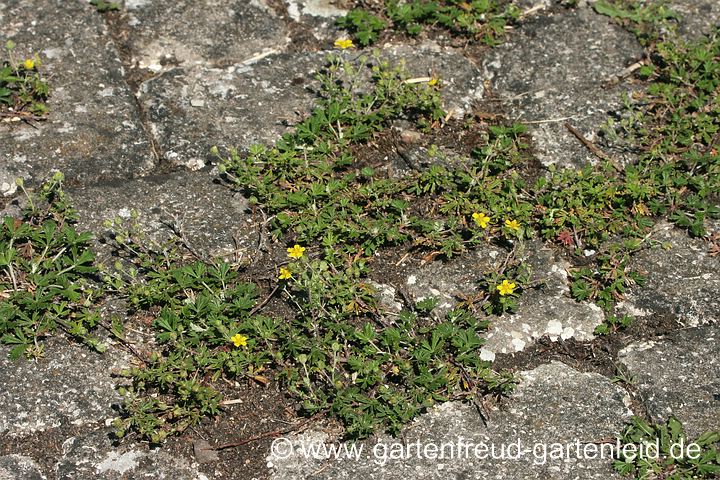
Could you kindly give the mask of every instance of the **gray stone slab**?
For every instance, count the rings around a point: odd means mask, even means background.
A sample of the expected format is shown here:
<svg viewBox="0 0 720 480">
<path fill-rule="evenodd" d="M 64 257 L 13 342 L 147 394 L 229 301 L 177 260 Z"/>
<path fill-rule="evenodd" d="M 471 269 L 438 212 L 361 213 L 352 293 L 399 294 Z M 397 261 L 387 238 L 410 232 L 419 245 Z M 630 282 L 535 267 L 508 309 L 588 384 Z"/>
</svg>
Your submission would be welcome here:
<svg viewBox="0 0 720 480">
<path fill-rule="evenodd" d="M 326 433 L 314 431 L 277 440 L 267 459 L 274 479 L 292 480 L 309 478 L 328 479 L 522 479 L 612 479 L 621 477 L 613 472 L 611 458 L 593 460 L 585 458 L 596 445 L 583 452 L 583 445 L 615 436 L 632 413 L 627 406 L 627 394 L 604 377 L 593 373 L 581 373 L 563 364 L 555 362 L 520 374 L 523 379 L 517 390 L 500 408 L 489 412 L 486 425 L 475 408 L 452 402 L 440 405 L 407 426 L 397 438 L 382 436 L 376 441 L 361 443 L 360 460 L 349 458 L 334 459 L 322 454 L 309 455 L 311 446 L 333 441 Z M 551 458 L 552 444 L 571 445 L 570 452 L 564 451 L 561 458 Z M 474 449 L 478 445 L 494 448 L 495 458 L 478 458 L 484 455 L 490 457 L 493 450 Z M 403 458 L 389 456 L 400 447 L 405 448 Z M 576 446 L 579 441 L 581 446 L 578 457 Z M 460 442 L 471 447 L 458 447 Z"/>
<path fill-rule="evenodd" d="M 239 63 L 264 52 L 281 50 L 288 41 L 285 25 L 265 0 L 242 0 L 222 1 L 214 0 L 165 2 L 158 0 L 127 0 L 126 4 L 129 28 L 128 39 L 131 52 L 131 64 L 157 73 L 178 65 L 197 64 L 211 65 Z"/>
<path fill-rule="evenodd" d="M 212 68 L 202 65 L 174 69 L 144 83 L 140 89 L 139 96 L 166 161 L 193 169 L 197 169 L 214 160 L 209 151 L 212 145 L 247 147 L 257 142 L 272 143 L 289 128 L 286 124 L 299 120 L 299 112 L 306 112 L 313 105 L 313 97 L 306 86 L 313 82 L 314 74 L 323 64 L 324 54 L 280 54 L 271 56 L 254 63 L 233 65 L 226 68 Z"/>
<path fill-rule="evenodd" d="M 720 260 L 709 255 L 709 243 L 701 239 L 689 237 L 685 232 L 663 222 L 656 226 L 654 234 L 649 238 L 658 244 L 651 248 L 634 255 L 629 268 L 645 273 L 645 285 L 632 287 L 627 293 L 625 301 L 621 306 L 632 315 L 639 317 L 650 316 L 670 318 L 685 326 L 693 326 L 720 321 Z"/>
<path fill-rule="evenodd" d="M 91 181 L 140 175 L 155 166 L 151 148 L 138 116 L 137 105 L 123 78 L 123 68 L 101 17 L 86 1 L 49 2 L 40 0 L 7 0 L 0 5 L 0 45 L 10 39 L 17 43 L 15 55 L 24 58 L 37 52 L 43 62 L 42 71 L 50 82 L 49 119 L 30 126 L 20 122 L 0 123 L 0 194 L 13 194 L 15 177 L 37 180 L 46 178 L 52 170 L 63 170 L 68 180 Z"/>
<path fill-rule="evenodd" d="M 286 0 L 283 2 L 287 5 L 288 14 L 292 19 L 298 22 L 303 21 L 305 16 L 324 18 L 333 21 L 337 18 L 346 14 L 347 10 L 338 7 L 334 1 L 330 0 Z"/>
<path fill-rule="evenodd" d="M 8 455 L 0 457 L 0 480 L 44 480 L 47 478 L 41 472 L 39 467 L 31 458 L 20 455 Z"/>
<path fill-rule="evenodd" d="M 485 74 L 491 81 L 496 94 L 502 97 L 509 106 L 510 118 L 527 123 L 536 148 L 535 153 L 544 164 L 579 165 L 598 160 L 563 125 L 567 121 L 590 140 L 594 140 L 599 129 L 608 117 L 608 112 L 620 107 L 621 92 L 629 90 L 623 84 L 613 88 L 605 88 L 602 83 L 618 74 L 625 68 L 641 58 L 642 50 L 632 34 L 615 25 L 608 17 L 598 15 L 589 6 L 581 6 L 572 11 L 531 17 L 522 27 L 516 29 L 505 44 L 495 48 L 489 53 L 483 63 Z"/>
<path fill-rule="evenodd" d="M 579 302 L 571 298 L 567 273 L 571 265 L 539 241 L 531 241 L 525 246 L 520 255 L 531 270 L 533 278 L 540 282 L 538 288 L 527 289 L 518 299 L 518 309 L 516 313 L 490 317 L 490 329 L 484 336 L 487 341 L 481 351 L 484 359 L 492 361 L 496 355 L 519 352 L 531 346 L 540 338 L 547 336 L 553 341 L 564 340 L 572 338 L 582 341 L 592 340 L 595 327 L 604 321 L 604 314 L 600 308 L 589 302 Z M 432 296 L 440 301 L 435 313 L 442 316 L 458 302 L 458 294 L 469 295 L 478 294 L 478 285 L 484 273 L 497 269 L 505 260 L 506 252 L 492 247 L 484 247 L 446 262 L 431 262 L 407 277 L 405 288 L 416 301 Z"/>
<path fill-rule="evenodd" d="M 650 416 L 657 422 L 665 422 L 670 415 L 675 415 L 684 424 L 686 432 L 691 438 L 695 438 L 705 431 L 720 429 L 720 325 L 710 325 L 701 327 L 680 330 L 654 341 L 642 342 L 635 342 L 619 352 L 619 360 L 626 366 L 628 373 L 634 377 L 634 386 L 638 390 Z"/>
<path fill-rule="evenodd" d="M 113 372 L 127 367 L 127 357 L 123 351 L 112 349 L 103 354 L 97 354 L 83 346 L 70 343 L 67 339 L 59 337 L 46 342 L 45 357 L 36 361 L 30 361 L 25 359 L 11 360 L 7 357 L 8 348 L 0 348 L 0 434 L 6 438 L 25 435 L 32 432 L 43 431 L 64 425 L 85 425 L 116 416 L 110 406 L 121 399 L 114 389 L 116 381 L 112 376 Z"/>
<path fill-rule="evenodd" d="M 284 0 L 286 11 L 286 19 L 290 22 L 291 38 L 288 48 L 289 51 L 310 51 L 328 48 L 338 39 L 351 37 L 348 33 L 337 26 L 337 19 L 347 13 L 346 8 L 354 8 L 348 1 L 344 5 L 332 0 Z"/>
<path fill-rule="evenodd" d="M 216 175 L 208 171 L 196 172 L 181 171 L 165 175 L 153 175 L 137 179 L 81 188 L 69 192 L 79 213 L 81 229 L 97 233 L 101 236 L 109 230 L 103 226 L 105 220 L 119 217 L 127 224 L 132 224 L 131 212 L 136 209 L 139 214 L 138 223 L 152 238 L 161 243 L 173 236 L 170 224 L 175 224 L 195 251 L 208 258 L 218 255 L 227 255 L 234 252 L 238 257 L 247 259 L 254 256 L 258 243 L 257 224 L 263 218 L 255 218 L 247 212 L 247 202 L 243 197 L 217 181 Z"/>
<path fill-rule="evenodd" d="M 518 299 L 518 309 L 516 313 L 491 319 L 491 328 L 486 337 L 487 341 L 482 350 L 483 355 L 491 361 L 497 353 L 515 353 L 531 346 L 540 338 L 547 336 L 552 341 L 575 339 L 579 341 L 589 341 L 595 338 L 594 329 L 605 320 L 603 310 L 593 303 L 576 301 L 571 297 L 567 271 L 571 267 L 569 263 L 555 254 L 552 249 L 534 242 L 529 246 L 526 262 L 533 273 L 533 277 L 543 281 L 538 289 L 529 289 Z"/>
<path fill-rule="evenodd" d="M 689 39 L 695 39 L 699 38 L 703 35 L 712 33 L 713 28 L 720 25 L 720 3 L 715 0 L 672 0 L 669 4 L 670 8 L 680 15 L 679 24 L 679 31 L 681 35 Z"/>
<path fill-rule="evenodd" d="M 316 74 L 324 65 L 328 52 L 309 53 L 281 53 L 217 69 L 206 65 L 183 66 L 168 71 L 142 84 L 139 97 L 166 161 L 193 169 L 197 169 L 214 160 L 209 151 L 212 145 L 246 148 L 255 143 L 273 143 L 294 124 L 310 112 L 315 104 Z M 429 43 L 417 48 L 402 46 L 388 47 L 383 54 L 394 62 L 404 60 L 410 73 L 415 76 L 426 76 L 435 71 L 442 77 L 445 86 L 443 93 L 447 109 L 453 109 L 456 116 L 462 117 L 474 100 L 482 96 L 482 79 L 479 70 L 461 55 Z M 346 51 L 347 58 L 353 58 L 358 54 Z"/>
<path fill-rule="evenodd" d="M 207 476 L 200 472 L 188 461 L 181 457 L 171 455 L 158 449 L 148 450 L 147 447 L 129 445 L 117 446 L 110 440 L 111 430 L 98 430 L 82 436 L 68 438 L 63 445 L 63 458 L 57 463 L 56 478 L 60 480 L 96 480 L 143 479 L 200 480 L 208 480 Z"/>
<path fill-rule="evenodd" d="M 504 260 L 506 253 L 502 250 L 489 245 L 484 248 L 480 248 L 444 262 L 432 261 L 423 265 L 407 276 L 404 287 L 415 302 L 428 298 L 434 298 L 439 302 L 434 312 L 441 317 L 458 303 L 458 295 L 472 295 L 478 293 L 478 283 L 482 278 L 483 273 L 498 268 Z"/>
</svg>

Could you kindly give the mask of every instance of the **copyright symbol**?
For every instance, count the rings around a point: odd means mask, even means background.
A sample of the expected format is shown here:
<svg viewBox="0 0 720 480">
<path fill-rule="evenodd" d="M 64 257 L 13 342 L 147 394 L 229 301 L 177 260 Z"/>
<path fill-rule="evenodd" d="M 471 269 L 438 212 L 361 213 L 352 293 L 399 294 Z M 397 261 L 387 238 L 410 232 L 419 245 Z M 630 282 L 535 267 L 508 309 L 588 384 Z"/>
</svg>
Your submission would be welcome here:
<svg viewBox="0 0 720 480">
<path fill-rule="evenodd" d="M 290 457 L 293 453 L 292 442 L 288 438 L 281 437 L 274 439 L 271 445 L 271 455 L 279 459 L 286 459 Z"/>
</svg>

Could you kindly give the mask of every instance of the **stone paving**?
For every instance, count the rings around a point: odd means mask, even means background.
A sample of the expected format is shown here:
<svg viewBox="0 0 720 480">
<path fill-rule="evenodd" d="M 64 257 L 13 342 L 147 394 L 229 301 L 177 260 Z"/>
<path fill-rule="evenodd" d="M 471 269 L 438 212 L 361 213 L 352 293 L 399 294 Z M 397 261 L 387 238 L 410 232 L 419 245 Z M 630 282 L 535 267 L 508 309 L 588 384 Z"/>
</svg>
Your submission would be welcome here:
<svg viewBox="0 0 720 480">
<path fill-rule="evenodd" d="M 342 5 L 324 0 L 212 0 L 172 2 L 125 0 L 121 14 L 106 17 L 82 0 L 0 0 L 0 44 L 11 38 L 23 53 L 39 52 L 52 83 L 49 120 L 35 125 L 0 124 L 0 195 L 13 199 L 16 176 L 34 185 L 56 170 L 63 170 L 83 228 L 103 235 L 103 220 L 139 210 L 153 235 L 169 235 L 168 223 L 180 224 L 192 244 L 207 257 L 234 252 L 253 257 L 259 228 L 243 197 L 220 184 L 210 146 L 246 148 L 255 142 L 272 142 L 313 105 L 314 74 L 341 33 L 333 19 L 343 13 Z M 674 413 L 693 435 L 720 427 L 720 261 L 708 255 L 705 244 L 661 223 L 651 235 L 667 247 L 647 250 L 632 260 L 648 275 L 647 286 L 630 290 L 622 307 L 648 324 L 676 325 L 646 339 L 621 338 L 609 361 L 635 379 L 631 387 L 613 381 L 607 370 L 568 356 L 562 364 L 541 353 L 555 345 L 592 345 L 594 329 L 604 318 L 598 306 L 571 300 L 564 261 L 539 243 L 526 252 L 527 261 L 548 278 L 546 287 L 522 298 L 518 314 L 495 319 L 482 354 L 486 360 L 533 358 L 519 369 L 520 386 L 509 398 L 480 410 L 465 404 L 445 403 L 415 420 L 396 438 L 381 436 L 362 444 L 368 449 L 398 441 L 440 444 L 462 438 L 487 443 L 592 442 L 613 438 L 634 413 L 660 422 Z M 119 347 L 101 356 L 59 340 L 48 345 L 46 357 L 34 363 L 9 361 L 0 347 L 0 436 L 5 454 L 0 457 L 0 479 L 241 478 L 303 479 L 308 478 L 596 479 L 619 478 L 608 461 L 536 461 L 530 456 L 515 460 L 436 461 L 425 458 L 381 461 L 367 457 L 357 461 L 302 457 L 302 447 L 318 441 L 335 442 L 334 433 L 317 428 L 287 437 L 292 453 L 264 451 L 267 466 L 260 471 L 246 471 L 228 455 L 213 464 L 132 442 L 112 443 L 108 436 L 116 396 L 112 374 L 129 362 Z M 594 11 L 584 0 L 574 9 L 564 9 L 549 0 L 520 2 L 533 12 L 509 35 L 507 42 L 478 56 L 460 47 L 441 46 L 432 39 L 412 45 L 391 42 L 379 48 L 394 61 L 405 61 L 414 75 L 442 74 L 446 107 L 459 119 L 487 94 L 484 86 L 491 82 L 494 96 L 503 100 L 512 119 L 527 123 L 541 163 L 580 166 L 593 158 L 562 124 L 568 120 L 589 139 L 596 139 L 601 124 L 631 86 L 623 82 L 606 89 L 605 82 L 642 57 L 642 49 L 633 36 Z M 385 285 L 385 301 L 398 301 L 397 288 L 403 288 L 415 299 L 438 295 L 449 309 L 455 292 L 474 281 L 472 273 L 499 261 L 497 251 L 476 251 L 446 263 L 405 262 L 397 267 L 406 285 Z M 715 0 L 679 0 L 670 2 L 684 15 L 680 31 L 694 37 L 720 21 L 720 10 Z M 54 441 L 57 455 L 49 460 L 27 446 L 36 436 Z"/>
</svg>

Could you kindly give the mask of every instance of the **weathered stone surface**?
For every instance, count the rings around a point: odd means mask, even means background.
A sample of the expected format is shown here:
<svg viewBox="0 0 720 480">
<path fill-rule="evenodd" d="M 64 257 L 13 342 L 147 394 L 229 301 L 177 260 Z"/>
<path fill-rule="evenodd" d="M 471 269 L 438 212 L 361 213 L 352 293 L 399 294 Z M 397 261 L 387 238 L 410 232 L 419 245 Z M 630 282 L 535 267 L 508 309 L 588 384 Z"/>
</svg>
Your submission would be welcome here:
<svg viewBox="0 0 720 480">
<path fill-rule="evenodd" d="M 528 124 L 535 144 L 538 158 L 545 164 L 580 165 L 597 159 L 563 125 L 568 122 L 589 139 L 593 140 L 601 125 L 606 121 L 608 112 L 618 107 L 621 94 L 627 87 L 605 88 L 602 83 L 620 73 L 627 66 L 640 59 L 643 51 L 633 36 L 612 23 L 611 19 L 597 14 L 587 5 L 566 13 L 535 16 L 510 36 L 508 42 L 492 50 L 484 61 L 485 75 L 491 80 L 496 93 L 509 103 L 510 117 Z"/>
<path fill-rule="evenodd" d="M 140 100 L 147 114 L 165 160 L 171 163 L 197 169 L 214 160 L 209 151 L 214 144 L 223 147 L 246 147 L 257 142 L 272 143 L 288 128 L 287 123 L 298 121 L 300 112 L 305 112 L 312 107 L 313 97 L 306 85 L 311 83 L 316 71 L 323 65 L 324 54 L 282 54 L 270 56 L 255 63 L 233 65 L 226 68 L 211 68 L 206 66 L 184 67 L 171 70 L 143 84 L 140 90 Z"/>
<path fill-rule="evenodd" d="M 492 319 L 490 332 L 486 336 L 487 342 L 482 351 L 485 358 L 492 359 L 496 353 L 512 353 L 521 351 L 530 346 L 538 339 L 546 335 L 553 341 L 564 340 L 572 338 L 582 341 L 593 340 L 595 327 L 604 322 L 604 315 L 601 308 L 590 302 L 579 302 L 571 298 L 568 282 L 567 273 L 570 264 L 553 253 L 552 249 L 535 242 L 529 246 L 527 262 L 535 278 L 543 279 L 543 284 L 537 289 L 531 289 L 524 293 L 518 302 L 518 311 L 514 314 Z"/>
<path fill-rule="evenodd" d="M 203 65 L 181 67 L 170 70 L 146 82 L 141 86 L 139 98 L 147 114 L 165 160 L 171 163 L 197 169 L 214 160 L 209 152 L 212 145 L 246 148 L 255 143 L 272 143 L 313 109 L 318 84 L 314 79 L 317 71 L 323 67 L 328 52 L 309 53 L 282 53 L 243 63 L 239 63 L 223 68 L 213 68 Z M 474 100 L 482 95 L 482 79 L 478 70 L 462 56 L 432 44 L 413 49 L 405 46 L 388 47 L 383 54 L 394 62 L 405 61 L 411 75 L 426 76 L 435 71 L 444 79 L 443 93 L 447 109 L 453 109 L 456 116 L 462 116 Z"/>
<path fill-rule="evenodd" d="M 345 15 L 348 11 L 334 6 L 334 2 L 327 0 L 285 0 L 289 16 L 294 20 L 299 22 L 303 20 L 303 16 L 309 16 L 333 19 Z"/>
<path fill-rule="evenodd" d="M 650 238 L 660 244 L 642 252 L 633 257 L 630 267 L 646 274 L 646 280 L 643 286 L 634 287 L 628 292 L 623 307 L 635 316 L 642 317 L 648 315 L 672 318 L 684 326 L 695 326 L 707 323 L 720 321 L 720 263 L 717 258 L 709 255 L 709 244 L 701 239 L 693 239 L 684 232 L 664 222 L 657 225 L 654 234 Z"/>
<path fill-rule="evenodd" d="M 174 235 L 171 226 L 175 225 L 191 247 L 198 253 L 209 258 L 215 255 L 226 255 L 231 253 L 245 259 L 254 255 L 257 247 L 257 218 L 246 212 L 247 202 L 239 193 L 235 193 L 228 187 L 220 184 L 212 173 L 183 171 L 164 175 L 155 175 L 128 181 L 122 181 L 72 190 L 70 194 L 80 215 L 80 228 L 99 233 L 107 231 L 103 224 L 105 220 L 119 217 L 128 224 L 132 224 L 131 211 L 136 209 L 140 215 L 138 222 L 155 240 L 161 243 Z"/>
<path fill-rule="evenodd" d="M 669 2 L 670 8 L 680 16 L 679 23 L 679 32 L 685 37 L 691 39 L 696 39 L 705 34 L 711 33 L 714 27 L 720 26 L 720 3 L 715 0 L 675 0 Z"/>
<path fill-rule="evenodd" d="M 159 450 L 148 450 L 142 447 L 118 447 L 111 442 L 109 430 L 99 430 L 80 437 L 71 437 L 63 443 L 64 457 L 57 463 L 56 479 L 61 480 L 112 480 L 129 478 L 140 479 L 206 480 L 209 478 L 198 471 L 190 462 L 180 457 L 175 457 Z"/>
<path fill-rule="evenodd" d="M 334 459 L 302 454 L 304 448 L 330 440 L 324 432 L 310 432 L 278 441 L 268 458 L 275 479 L 291 480 L 308 478 L 333 479 L 371 478 L 376 479 L 566 479 L 571 478 L 598 479 L 621 478 L 611 470 L 612 461 L 607 457 L 603 460 L 577 459 L 575 444 L 581 441 L 580 456 L 584 444 L 614 436 L 631 414 L 626 405 L 626 393 L 599 374 L 581 373 L 561 363 L 552 363 L 521 374 L 524 380 L 504 406 L 489 413 L 486 425 L 475 409 L 467 405 L 449 403 L 438 406 L 412 423 L 396 438 L 382 437 L 376 442 L 364 442 L 360 461 L 350 458 Z M 501 457 L 501 447 L 506 458 L 476 458 L 474 446 L 456 448 L 452 459 L 451 450 L 442 444 L 456 444 L 460 441 L 466 444 L 494 446 L 495 457 Z M 549 453 L 554 443 L 573 445 L 569 454 L 561 459 L 551 459 Z M 408 458 L 389 458 L 394 444 L 413 445 Z M 438 445 L 434 460 L 428 452 L 427 445 Z M 523 452 L 516 456 L 518 441 Z M 548 456 L 542 456 L 546 445 Z M 438 457 L 444 450 L 445 458 Z"/>
<path fill-rule="evenodd" d="M 45 430 L 67 424 L 82 425 L 104 420 L 116 416 L 110 406 L 119 401 L 119 396 L 114 389 L 115 382 L 112 372 L 127 366 L 127 357 L 123 351 L 112 349 L 102 355 L 92 352 L 86 347 L 69 343 L 65 338 L 46 342 L 46 357 L 35 361 L 30 361 L 23 358 L 14 361 L 7 358 L 8 348 L 0 348 L 0 435 L 7 437 L 19 436 L 32 432 Z"/>
<path fill-rule="evenodd" d="M 132 63 L 155 72 L 159 72 L 177 65 L 204 64 L 214 66 L 240 63 L 265 52 L 281 50 L 288 41 L 284 24 L 265 0 L 239 0 L 227 1 L 209 0 L 171 3 L 154 0 L 135 0 L 126 2 L 129 18 L 130 31 L 128 37 L 132 54 Z"/>
<path fill-rule="evenodd" d="M 31 458 L 20 455 L 8 455 L 0 457 L 0 480 L 44 480 L 46 477 L 42 475 L 38 466 Z"/>
<path fill-rule="evenodd" d="M 17 44 L 15 55 L 24 58 L 38 52 L 43 63 L 42 72 L 50 82 L 49 119 L 30 126 L 20 122 L 0 123 L 0 195 L 14 193 L 14 177 L 37 180 L 46 178 L 55 169 L 64 171 L 69 180 L 92 181 L 140 175 L 154 166 L 151 150 L 137 113 L 136 102 L 123 79 L 123 68 L 101 18 L 90 4 L 81 1 L 49 2 L 38 0 L 14 0 L 0 3 L 0 45 L 11 39 Z"/>
<path fill-rule="evenodd" d="M 604 321 L 604 315 L 601 309 L 592 303 L 575 301 L 570 295 L 567 274 L 569 264 L 540 242 L 530 241 L 524 249 L 524 262 L 530 267 L 533 277 L 542 283 L 536 288 L 529 289 L 518 299 L 518 311 L 513 314 L 490 318 L 491 324 L 482 353 L 484 359 L 493 360 L 496 354 L 514 353 L 528 348 L 537 340 L 546 335 L 553 341 L 574 338 L 581 341 L 593 340 L 595 327 Z M 407 277 L 405 288 L 416 301 L 432 296 L 440 301 L 435 313 L 443 315 L 456 304 L 460 296 L 471 296 L 479 293 L 479 284 L 484 273 L 497 269 L 505 261 L 506 253 L 493 247 L 485 247 L 447 262 L 431 262 Z"/>
<path fill-rule="evenodd" d="M 670 415 L 675 415 L 684 425 L 687 433 L 692 439 L 708 430 L 720 429 L 720 327 L 715 325 L 679 330 L 655 341 L 633 343 L 619 353 L 619 360 L 626 366 L 628 373 L 634 377 L 634 384 L 647 408 L 649 414 L 656 422 L 665 422 Z"/>
<path fill-rule="evenodd" d="M 506 254 L 503 250 L 490 246 L 454 258 L 446 262 L 429 262 L 422 266 L 418 270 L 407 276 L 406 283 L 403 287 L 416 302 L 431 297 L 439 301 L 435 311 L 437 315 L 442 316 L 456 305 L 460 296 L 471 296 L 477 294 L 483 273 L 498 268 L 504 260 Z"/>
</svg>

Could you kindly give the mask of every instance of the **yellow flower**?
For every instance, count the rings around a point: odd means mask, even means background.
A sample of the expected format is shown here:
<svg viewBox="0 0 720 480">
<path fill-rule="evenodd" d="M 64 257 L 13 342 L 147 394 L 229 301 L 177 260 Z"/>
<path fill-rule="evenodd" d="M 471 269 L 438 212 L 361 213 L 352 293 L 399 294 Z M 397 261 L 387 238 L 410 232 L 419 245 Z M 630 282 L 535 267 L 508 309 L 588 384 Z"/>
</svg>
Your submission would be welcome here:
<svg viewBox="0 0 720 480">
<path fill-rule="evenodd" d="M 502 297 L 503 296 L 508 295 L 513 293 L 514 289 L 516 288 L 516 284 L 508 281 L 509 280 L 504 280 L 501 284 L 496 287 Z"/>
<path fill-rule="evenodd" d="M 334 46 L 343 50 L 354 46 L 352 40 L 348 39 L 339 39 L 334 42 Z"/>
<path fill-rule="evenodd" d="M 304 254 L 305 248 L 300 246 L 296 244 L 292 247 L 287 249 L 288 255 L 291 258 L 297 259 L 302 258 Z"/>
<path fill-rule="evenodd" d="M 517 220 L 512 220 L 506 219 L 505 222 L 505 226 L 512 230 L 516 231 L 520 229 L 520 225 Z"/>
<path fill-rule="evenodd" d="M 282 280 L 286 280 L 292 278 L 292 272 L 288 269 L 284 267 L 280 267 L 279 272 L 279 279 Z"/>
<path fill-rule="evenodd" d="M 238 333 L 231 337 L 231 341 L 233 342 L 236 347 L 246 346 L 248 338 L 245 336 Z"/>
<path fill-rule="evenodd" d="M 484 213 L 480 213 L 476 212 L 477 213 L 473 213 L 472 217 L 475 222 L 483 229 L 487 228 L 488 224 L 490 221 L 490 217 L 486 216 Z"/>
<path fill-rule="evenodd" d="M 26 59 L 23 64 L 23 65 L 25 69 L 30 70 L 34 69 L 35 65 L 35 61 L 32 59 Z"/>
<path fill-rule="evenodd" d="M 437 85 L 439 80 L 437 78 L 433 77 L 428 81 L 428 85 L 430 86 L 434 86 Z"/>
</svg>

